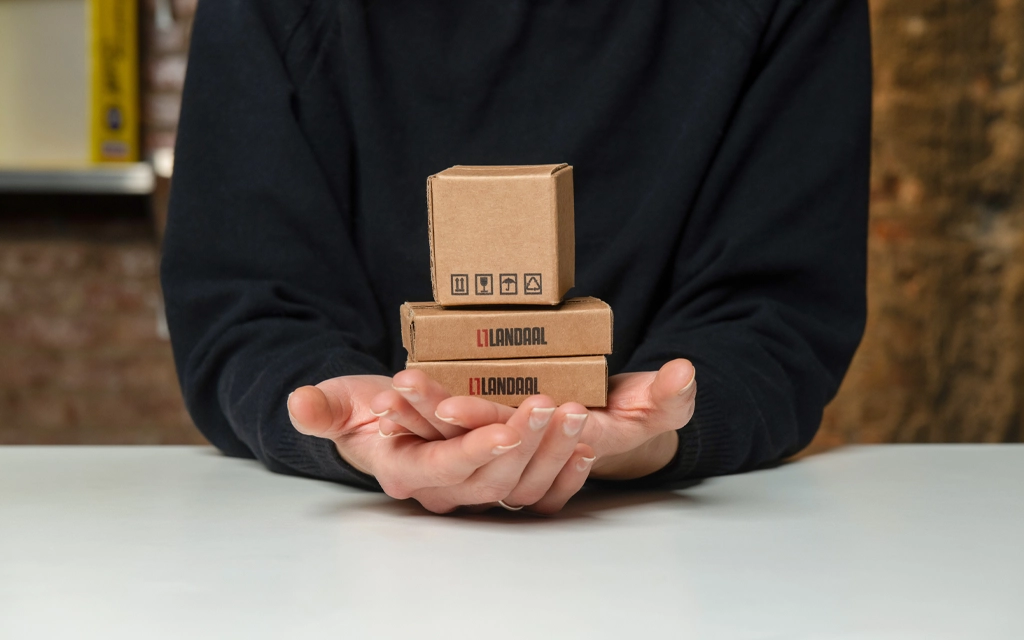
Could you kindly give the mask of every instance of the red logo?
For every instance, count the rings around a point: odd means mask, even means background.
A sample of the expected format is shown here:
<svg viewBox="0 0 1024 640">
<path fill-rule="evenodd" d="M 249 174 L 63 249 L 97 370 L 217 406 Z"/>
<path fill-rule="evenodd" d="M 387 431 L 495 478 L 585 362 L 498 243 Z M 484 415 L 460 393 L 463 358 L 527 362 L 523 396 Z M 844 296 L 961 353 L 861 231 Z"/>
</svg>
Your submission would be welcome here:
<svg viewBox="0 0 1024 640">
<path fill-rule="evenodd" d="M 489 377 L 485 378 L 475 377 L 468 379 L 469 395 L 498 396 L 528 396 L 540 393 L 539 388 L 538 377 Z"/>
</svg>

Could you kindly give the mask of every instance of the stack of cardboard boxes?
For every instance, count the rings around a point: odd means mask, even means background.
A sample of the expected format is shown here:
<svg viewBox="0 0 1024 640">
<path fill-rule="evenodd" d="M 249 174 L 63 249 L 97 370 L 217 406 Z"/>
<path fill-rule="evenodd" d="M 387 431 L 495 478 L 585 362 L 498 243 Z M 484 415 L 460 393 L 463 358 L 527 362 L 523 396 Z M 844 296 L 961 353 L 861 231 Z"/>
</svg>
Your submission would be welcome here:
<svg viewBox="0 0 1024 640">
<path fill-rule="evenodd" d="M 433 303 L 405 303 L 401 309 L 403 342 L 409 354 L 407 368 L 422 370 L 454 395 L 476 395 L 515 407 L 532 394 L 546 394 L 559 403 L 574 401 L 592 407 L 605 407 L 607 394 L 607 355 L 612 351 L 612 311 L 607 304 L 594 298 L 562 299 L 574 283 L 575 259 L 572 167 L 564 165 L 455 167 L 428 178 L 427 188 Z"/>
</svg>

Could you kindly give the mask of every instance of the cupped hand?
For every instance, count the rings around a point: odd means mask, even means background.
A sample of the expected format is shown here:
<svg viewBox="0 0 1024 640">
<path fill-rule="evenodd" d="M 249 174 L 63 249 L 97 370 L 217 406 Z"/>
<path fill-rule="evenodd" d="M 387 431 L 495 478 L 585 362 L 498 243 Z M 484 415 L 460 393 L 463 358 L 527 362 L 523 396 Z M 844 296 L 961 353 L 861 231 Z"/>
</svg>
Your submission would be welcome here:
<svg viewBox="0 0 1024 640">
<path fill-rule="evenodd" d="M 590 412 L 580 403 L 566 403 L 556 409 L 550 398 L 539 394 L 525 400 L 518 410 L 500 404 L 501 415 L 493 414 L 494 420 L 516 427 L 522 434 L 523 445 L 511 454 L 479 470 L 464 486 L 436 491 L 418 492 L 412 496 L 434 511 L 453 501 L 465 505 L 499 502 L 508 508 L 525 508 L 536 513 L 549 514 L 559 511 L 570 498 L 582 488 L 595 458 L 591 446 L 578 442 Z M 451 396 L 436 382 L 420 371 L 406 370 L 395 375 L 392 390 L 377 395 L 370 403 L 373 414 L 380 417 L 382 433 L 395 435 L 411 432 L 425 439 L 453 438 L 486 425 L 480 423 L 462 424 L 438 410 L 441 404 L 452 401 Z"/>
<path fill-rule="evenodd" d="M 619 480 L 639 478 L 663 469 L 674 457 L 678 448 L 677 430 L 685 426 L 693 416 L 697 388 L 694 368 L 688 360 L 678 359 L 667 363 L 657 372 L 626 373 L 613 376 L 609 379 L 608 405 L 602 409 L 591 409 L 580 441 L 591 446 L 597 459 L 591 471 L 593 477 Z M 511 414 L 512 409 L 477 397 L 460 396 L 444 400 L 438 404 L 437 413 L 445 422 L 467 428 L 501 422 Z"/>
<path fill-rule="evenodd" d="M 358 470 L 377 478 L 386 492 L 395 497 L 406 498 L 419 489 L 456 485 L 468 479 L 481 467 L 520 446 L 521 438 L 516 429 L 500 424 L 486 426 L 450 440 L 428 441 L 413 435 L 386 437 L 380 429 L 379 418 L 370 410 L 370 401 L 379 394 L 392 388 L 392 379 L 380 376 L 345 376 L 327 380 L 315 386 L 300 387 L 288 398 L 288 410 L 293 426 L 302 433 L 332 440 L 343 458 Z"/>
<path fill-rule="evenodd" d="M 441 514 L 466 505 L 492 504 L 499 500 L 513 506 L 527 505 L 539 513 L 555 513 L 581 488 L 594 458 L 590 446 L 577 443 L 588 412 L 581 405 L 571 404 L 557 409 L 549 398 L 535 395 L 515 411 L 509 408 L 502 421 L 465 430 L 437 417 L 435 407 L 449 396 L 422 372 L 402 372 L 393 379 L 380 376 L 345 376 L 298 389 L 289 398 L 288 407 L 293 426 L 302 433 L 333 440 L 341 456 L 360 471 L 375 476 L 387 494 L 399 499 L 414 498 L 430 510 Z M 564 434 L 561 438 L 548 437 L 551 432 Z"/>
</svg>

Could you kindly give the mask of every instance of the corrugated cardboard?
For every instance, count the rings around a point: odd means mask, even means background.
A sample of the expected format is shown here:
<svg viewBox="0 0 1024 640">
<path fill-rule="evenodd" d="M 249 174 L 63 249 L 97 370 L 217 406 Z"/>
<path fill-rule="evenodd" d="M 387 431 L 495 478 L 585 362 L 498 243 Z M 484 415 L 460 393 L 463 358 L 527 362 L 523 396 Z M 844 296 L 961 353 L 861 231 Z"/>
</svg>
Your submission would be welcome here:
<svg viewBox="0 0 1024 640">
<path fill-rule="evenodd" d="M 447 306 L 510 304 L 557 305 L 574 283 L 575 251 L 572 166 L 559 164 L 531 166 L 456 166 L 428 178 L 427 189 L 432 284 L 435 302 Z"/>
<path fill-rule="evenodd" d="M 405 303 L 401 309 L 403 343 L 411 361 L 431 361 L 600 355 L 612 353 L 612 310 L 607 304 L 595 298 L 571 298 L 555 308 L 497 308 L 447 309 L 435 303 Z"/>
<path fill-rule="evenodd" d="M 583 357 L 427 362 L 407 362 L 407 368 L 421 370 L 444 387 L 450 394 L 480 396 L 491 401 L 516 407 L 530 395 L 546 394 L 559 404 L 574 401 L 589 407 L 604 407 L 607 399 L 607 364 L 604 356 Z"/>
</svg>

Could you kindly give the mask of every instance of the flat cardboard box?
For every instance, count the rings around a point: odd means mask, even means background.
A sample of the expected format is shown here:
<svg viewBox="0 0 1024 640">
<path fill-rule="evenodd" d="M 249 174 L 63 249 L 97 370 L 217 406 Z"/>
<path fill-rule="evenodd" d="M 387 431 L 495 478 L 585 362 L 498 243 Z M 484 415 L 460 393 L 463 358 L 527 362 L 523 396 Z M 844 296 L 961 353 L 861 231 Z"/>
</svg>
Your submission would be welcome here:
<svg viewBox="0 0 1024 640">
<path fill-rule="evenodd" d="M 529 166 L 456 166 L 429 177 L 427 184 L 432 287 L 435 301 L 444 306 L 486 305 L 557 305 L 574 284 L 575 252 L 574 210 L 572 167 L 564 164 Z"/>
<path fill-rule="evenodd" d="M 581 357 L 427 362 L 407 362 L 407 368 L 421 370 L 444 387 L 451 395 L 472 395 L 510 406 L 517 406 L 530 395 L 541 394 L 549 396 L 558 404 L 573 401 L 589 407 L 604 407 L 607 399 L 607 363 L 604 356 Z"/>
<path fill-rule="evenodd" d="M 494 308 L 448 309 L 431 302 L 405 303 L 401 309 L 403 343 L 411 361 L 431 361 L 604 355 L 612 353 L 612 311 L 609 305 L 595 298 L 570 298 L 557 307 L 535 308 Z"/>
</svg>

